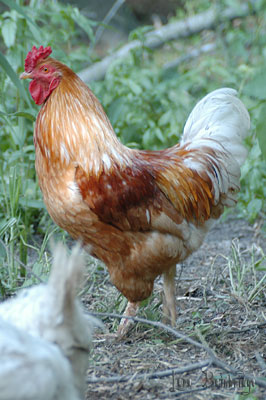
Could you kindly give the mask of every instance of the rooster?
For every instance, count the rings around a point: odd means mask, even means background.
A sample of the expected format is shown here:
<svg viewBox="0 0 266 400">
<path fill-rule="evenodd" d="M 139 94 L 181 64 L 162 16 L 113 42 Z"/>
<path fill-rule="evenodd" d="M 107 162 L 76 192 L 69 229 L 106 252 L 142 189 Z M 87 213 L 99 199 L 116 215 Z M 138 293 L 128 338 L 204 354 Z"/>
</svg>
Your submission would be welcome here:
<svg viewBox="0 0 266 400">
<path fill-rule="evenodd" d="M 225 88 L 216 90 L 204 97 L 195 107 L 186 122 L 180 144 L 164 150 L 150 151 L 131 149 L 120 143 L 101 105 L 92 92 L 70 68 L 49 56 L 52 51 L 50 47 L 34 46 L 25 59 L 25 72 L 21 74 L 20 79 L 31 79 L 29 90 L 35 103 L 42 106 L 35 123 L 34 140 L 36 152 L 36 171 L 47 209 L 53 220 L 74 238 L 91 247 L 92 255 L 104 262 L 109 270 L 111 281 L 128 300 L 125 316 L 135 316 L 140 302 L 151 295 L 155 278 L 162 274 L 164 279 L 164 296 L 163 313 L 173 326 L 176 322 L 175 279 L 176 263 L 184 260 L 201 245 L 206 234 L 214 222 L 223 212 L 225 206 L 230 207 L 235 206 L 240 185 L 240 168 L 247 154 L 242 140 L 248 135 L 250 123 L 249 114 L 233 89 Z M 118 328 L 121 335 L 128 330 L 128 320 L 124 319 Z"/>
</svg>

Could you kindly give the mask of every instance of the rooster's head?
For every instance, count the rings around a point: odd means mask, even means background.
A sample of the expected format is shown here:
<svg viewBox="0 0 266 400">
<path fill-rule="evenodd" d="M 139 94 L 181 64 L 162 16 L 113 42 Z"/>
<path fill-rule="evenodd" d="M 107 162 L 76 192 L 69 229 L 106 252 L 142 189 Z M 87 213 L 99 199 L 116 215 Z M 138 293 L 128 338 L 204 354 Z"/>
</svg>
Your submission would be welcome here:
<svg viewBox="0 0 266 400">
<path fill-rule="evenodd" d="M 44 103 L 51 93 L 58 85 L 61 79 L 61 73 L 55 65 L 53 65 L 53 59 L 47 57 L 52 53 L 50 46 L 46 47 L 40 46 L 39 49 L 33 46 L 31 52 L 30 50 L 25 60 L 25 71 L 20 75 L 20 79 L 32 79 L 29 88 L 31 95 L 36 104 L 40 105 Z"/>
</svg>

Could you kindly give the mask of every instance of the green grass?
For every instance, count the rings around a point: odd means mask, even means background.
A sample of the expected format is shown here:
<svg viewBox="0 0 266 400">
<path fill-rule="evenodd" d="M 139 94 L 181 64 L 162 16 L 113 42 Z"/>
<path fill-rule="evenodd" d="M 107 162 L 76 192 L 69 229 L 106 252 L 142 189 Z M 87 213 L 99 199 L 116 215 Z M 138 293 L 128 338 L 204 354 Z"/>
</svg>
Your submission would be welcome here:
<svg viewBox="0 0 266 400">
<path fill-rule="evenodd" d="M 251 304 L 260 294 L 266 290 L 266 257 L 262 249 L 257 249 L 254 245 L 250 251 L 248 263 L 244 258 L 244 255 L 246 255 L 248 251 L 241 251 L 238 241 L 232 241 L 231 255 L 228 259 L 228 268 L 232 292 L 231 294 L 246 304 Z M 259 279 L 258 277 L 258 272 L 261 272 Z M 255 253 L 260 253 L 259 256 Z"/>
</svg>

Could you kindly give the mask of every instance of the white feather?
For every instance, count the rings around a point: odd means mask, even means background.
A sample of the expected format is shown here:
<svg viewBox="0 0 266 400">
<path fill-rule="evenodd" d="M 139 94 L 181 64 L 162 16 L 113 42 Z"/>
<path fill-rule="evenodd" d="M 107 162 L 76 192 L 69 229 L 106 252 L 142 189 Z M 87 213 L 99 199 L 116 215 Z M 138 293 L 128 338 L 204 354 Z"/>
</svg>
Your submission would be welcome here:
<svg viewBox="0 0 266 400">
<path fill-rule="evenodd" d="M 76 298 L 76 293 L 80 286 L 83 275 L 84 262 L 80 247 L 75 247 L 70 257 L 62 244 L 55 247 L 53 267 L 48 283 L 23 290 L 14 298 L 5 302 L 0 305 L 0 400 L 57 400 L 61 399 L 74 400 L 80 399 L 84 396 L 86 371 L 88 354 L 91 343 L 91 333 L 92 327 L 95 323 L 95 318 L 90 318 L 84 314 L 81 305 Z"/>
<path fill-rule="evenodd" d="M 237 97 L 237 92 L 229 88 L 223 88 L 214 91 L 206 96 L 195 106 L 188 119 L 185 125 L 181 143 L 182 144 L 193 140 L 193 144 L 200 139 L 212 139 L 220 143 L 226 150 L 230 152 L 240 165 L 245 161 L 246 153 L 243 143 L 243 139 L 248 135 L 250 127 L 250 117 L 244 105 Z M 212 140 L 208 144 L 212 145 Z"/>
<path fill-rule="evenodd" d="M 65 161 L 67 165 L 70 161 L 70 157 L 68 152 L 64 143 L 60 143 L 60 153 L 62 161 Z"/>
<path fill-rule="evenodd" d="M 246 159 L 247 151 L 243 143 L 243 139 L 248 135 L 250 127 L 250 117 L 244 105 L 237 97 L 237 92 L 229 88 L 224 88 L 213 91 L 203 98 L 193 109 L 185 125 L 181 143 L 189 150 L 196 150 L 202 153 L 202 157 L 199 157 L 192 152 L 191 157 L 185 160 L 186 165 L 190 168 L 197 171 L 203 179 L 206 172 L 213 184 L 213 189 L 214 203 L 217 204 L 220 200 L 222 204 L 228 206 L 234 206 L 236 202 L 236 193 L 239 189 L 240 171 L 240 167 Z M 214 155 L 206 154 L 205 149 L 210 148 L 214 151 Z"/>
<path fill-rule="evenodd" d="M 0 358 L 1 362 L 0 373 L 0 400 L 31 400 L 35 399 L 42 400 L 54 400 L 58 399 L 77 400 L 81 400 L 74 383 L 74 376 L 72 372 L 70 363 L 62 353 L 58 346 L 40 338 L 30 335 L 27 331 L 17 328 L 15 325 L 4 320 L 0 316 Z"/>
<path fill-rule="evenodd" d="M 110 169 L 111 165 L 111 161 L 109 157 L 105 152 L 102 156 L 102 160 L 105 165 L 107 169 Z"/>
</svg>

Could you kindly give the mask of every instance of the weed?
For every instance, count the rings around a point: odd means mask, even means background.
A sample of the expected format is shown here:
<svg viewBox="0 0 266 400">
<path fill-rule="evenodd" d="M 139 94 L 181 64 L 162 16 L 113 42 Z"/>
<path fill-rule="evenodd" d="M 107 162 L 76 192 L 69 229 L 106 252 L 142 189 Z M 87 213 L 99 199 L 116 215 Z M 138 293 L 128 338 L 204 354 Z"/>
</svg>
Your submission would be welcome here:
<svg viewBox="0 0 266 400">
<path fill-rule="evenodd" d="M 250 252 L 251 257 L 249 258 L 249 262 L 245 261 L 243 256 L 246 252 L 241 251 L 239 241 L 236 240 L 232 242 L 231 255 L 228 259 L 228 268 L 232 293 L 236 297 L 242 299 L 247 303 L 252 303 L 266 287 L 266 273 L 260 278 L 258 278 L 258 271 L 266 272 L 266 257 L 262 250 L 263 249 L 258 249 L 253 246 Z M 260 254 L 259 260 L 255 255 L 255 252 Z"/>
</svg>

